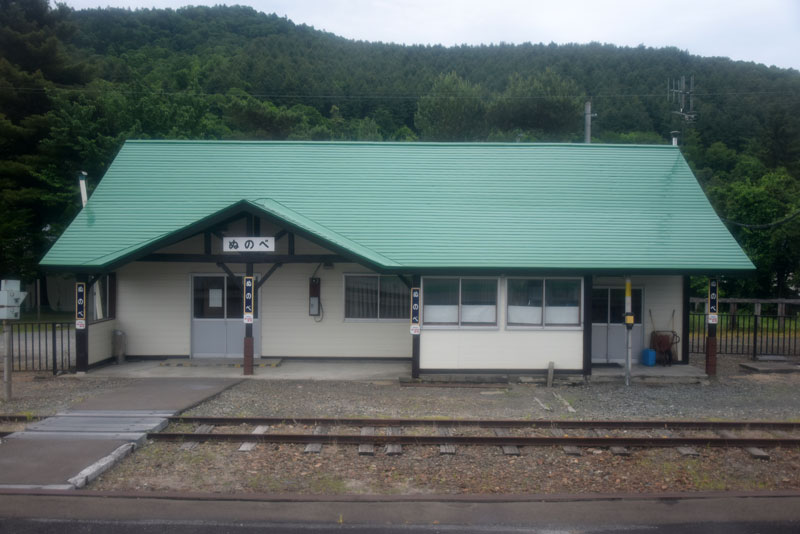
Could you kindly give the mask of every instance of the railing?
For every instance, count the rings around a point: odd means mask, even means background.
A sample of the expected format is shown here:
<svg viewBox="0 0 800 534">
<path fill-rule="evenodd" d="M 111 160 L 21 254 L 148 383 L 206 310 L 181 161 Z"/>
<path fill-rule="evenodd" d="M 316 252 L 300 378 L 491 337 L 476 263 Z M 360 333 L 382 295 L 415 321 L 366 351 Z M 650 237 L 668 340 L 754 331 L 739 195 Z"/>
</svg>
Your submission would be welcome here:
<svg viewBox="0 0 800 534">
<path fill-rule="evenodd" d="M 717 353 L 722 354 L 742 354 L 754 357 L 763 355 L 800 356 L 800 317 L 796 316 L 725 314 L 718 314 L 719 320 L 717 327 Z M 690 313 L 690 353 L 704 353 L 707 334 L 707 315 L 702 313 Z"/>
<path fill-rule="evenodd" d="M 63 323 L 8 323 L 9 331 L 7 335 L 11 336 L 11 352 L 14 371 L 40 371 L 51 370 L 54 375 L 60 370 L 65 371 L 75 367 L 75 346 L 74 323 L 67 322 Z"/>
</svg>

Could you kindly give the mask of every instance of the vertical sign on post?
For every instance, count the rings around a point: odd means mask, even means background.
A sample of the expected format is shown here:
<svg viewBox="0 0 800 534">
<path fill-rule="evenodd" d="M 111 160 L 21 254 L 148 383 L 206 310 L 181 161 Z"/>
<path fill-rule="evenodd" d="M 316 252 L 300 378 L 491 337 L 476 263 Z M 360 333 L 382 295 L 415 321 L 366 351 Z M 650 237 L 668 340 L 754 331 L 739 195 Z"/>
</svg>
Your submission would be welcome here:
<svg viewBox="0 0 800 534">
<path fill-rule="evenodd" d="M 245 324 L 253 324 L 254 318 L 254 276 L 244 276 L 244 297 L 243 320 Z"/>
<path fill-rule="evenodd" d="M 76 329 L 82 330 L 86 328 L 86 283 L 82 282 L 76 282 L 76 294 L 75 309 Z"/>
<path fill-rule="evenodd" d="M 715 279 L 710 279 L 709 282 L 708 311 L 708 325 L 718 325 L 718 281 Z"/>
<path fill-rule="evenodd" d="M 410 333 L 413 335 L 420 335 L 420 288 L 411 288 L 411 299 L 410 322 Z"/>
<path fill-rule="evenodd" d="M 708 334 L 706 342 L 706 374 L 712 376 L 716 376 L 716 364 L 717 344 L 716 333 L 718 321 L 718 280 L 712 277 L 709 281 L 708 306 Z"/>
</svg>

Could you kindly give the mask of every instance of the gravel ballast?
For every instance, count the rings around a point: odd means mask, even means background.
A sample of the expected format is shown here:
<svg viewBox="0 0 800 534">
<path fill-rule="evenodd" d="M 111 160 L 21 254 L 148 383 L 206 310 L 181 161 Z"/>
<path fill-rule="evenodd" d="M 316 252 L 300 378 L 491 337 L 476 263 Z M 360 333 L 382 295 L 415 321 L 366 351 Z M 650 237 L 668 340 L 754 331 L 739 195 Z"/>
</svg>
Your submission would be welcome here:
<svg viewBox="0 0 800 534">
<path fill-rule="evenodd" d="M 770 460 L 757 460 L 741 449 L 700 448 L 694 457 L 683 456 L 675 449 L 632 449 L 630 456 L 617 456 L 601 448 L 583 449 L 580 457 L 569 456 L 559 447 L 521 447 L 521 456 L 504 456 L 500 447 L 457 446 L 455 455 L 441 455 L 438 446 L 404 446 L 401 456 L 388 456 L 383 447 L 376 447 L 375 456 L 359 456 L 356 445 L 324 445 L 321 454 L 304 454 L 304 445 L 259 443 L 250 453 L 238 452 L 239 443 L 202 443 L 190 451 L 181 450 L 179 443 L 153 442 L 124 461 L 116 469 L 101 476 L 90 488 L 100 490 L 139 490 L 331 494 L 423 494 L 657 492 L 800 489 L 800 449 L 770 449 Z M 703 384 L 682 385 L 620 384 L 594 384 L 549 388 L 535 384 L 511 384 L 504 388 L 406 387 L 395 382 L 245 381 L 185 413 L 185 415 L 212 416 L 528 419 L 644 419 L 797 420 L 800 416 L 800 375 L 742 375 L 734 358 L 719 362 L 720 376 Z M 554 392 L 576 409 L 571 413 Z"/>
</svg>

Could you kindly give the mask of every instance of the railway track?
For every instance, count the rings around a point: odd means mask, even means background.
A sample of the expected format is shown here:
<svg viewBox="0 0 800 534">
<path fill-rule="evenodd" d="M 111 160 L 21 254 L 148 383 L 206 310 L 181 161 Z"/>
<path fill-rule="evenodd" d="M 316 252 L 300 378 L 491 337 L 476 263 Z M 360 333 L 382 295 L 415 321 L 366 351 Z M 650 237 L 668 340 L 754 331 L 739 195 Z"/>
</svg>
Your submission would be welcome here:
<svg viewBox="0 0 800 534">
<path fill-rule="evenodd" d="M 235 418 L 213 417 L 172 417 L 170 423 L 197 425 L 194 432 L 168 431 L 148 434 L 148 439 L 191 443 L 208 442 L 280 443 L 305 444 L 307 452 L 320 452 L 323 445 L 359 445 L 359 454 L 374 454 L 374 446 L 386 446 L 387 454 L 401 454 L 401 446 L 440 446 L 442 454 L 455 454 L 455 446 L 500 446 L 506 454 L 519 454 L 519 447 L 537 447 L 560 446 L 569 454 L 579 454 L 582 448 L 607 448 L 616 454 L 629 454 L 628 448 L 660 448 L 679 447 L 688 455 L 698 454 L 692 447 L 743 448 L 755 457 L 769 458 L 762 448 L 800 447 L 800 422 L 738 421 L 721 422 L 711 421 L 648 421 L 466 420 L 331 418 Z M 259 429 L 256 433 L 248 433 L 241 428 L 255 426 Z"/>
</svg>

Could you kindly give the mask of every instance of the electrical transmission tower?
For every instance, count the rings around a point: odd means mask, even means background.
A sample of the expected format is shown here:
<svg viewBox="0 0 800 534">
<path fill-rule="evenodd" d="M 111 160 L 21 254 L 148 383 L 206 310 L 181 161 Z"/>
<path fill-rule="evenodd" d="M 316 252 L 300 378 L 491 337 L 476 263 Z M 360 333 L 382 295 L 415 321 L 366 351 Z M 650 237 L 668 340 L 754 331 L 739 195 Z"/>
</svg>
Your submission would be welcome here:
<svg viewBox="0 0 800 534">
<path fill-rule="evenodd" d="M 686 77 L 682 76 L 680 80 L 668 80 L 667 85 L 667 100 L 673 103 L 678 102 L 680 107 L 678 111 L 672 111 L 672 113 L 679 116 L 687 123 L 691 123 L 696 120 L 697 114 L 694 110 L 694 76 L 690 77 L 689 89 L 687 91 L 686 82 Z"/>
</svg>

